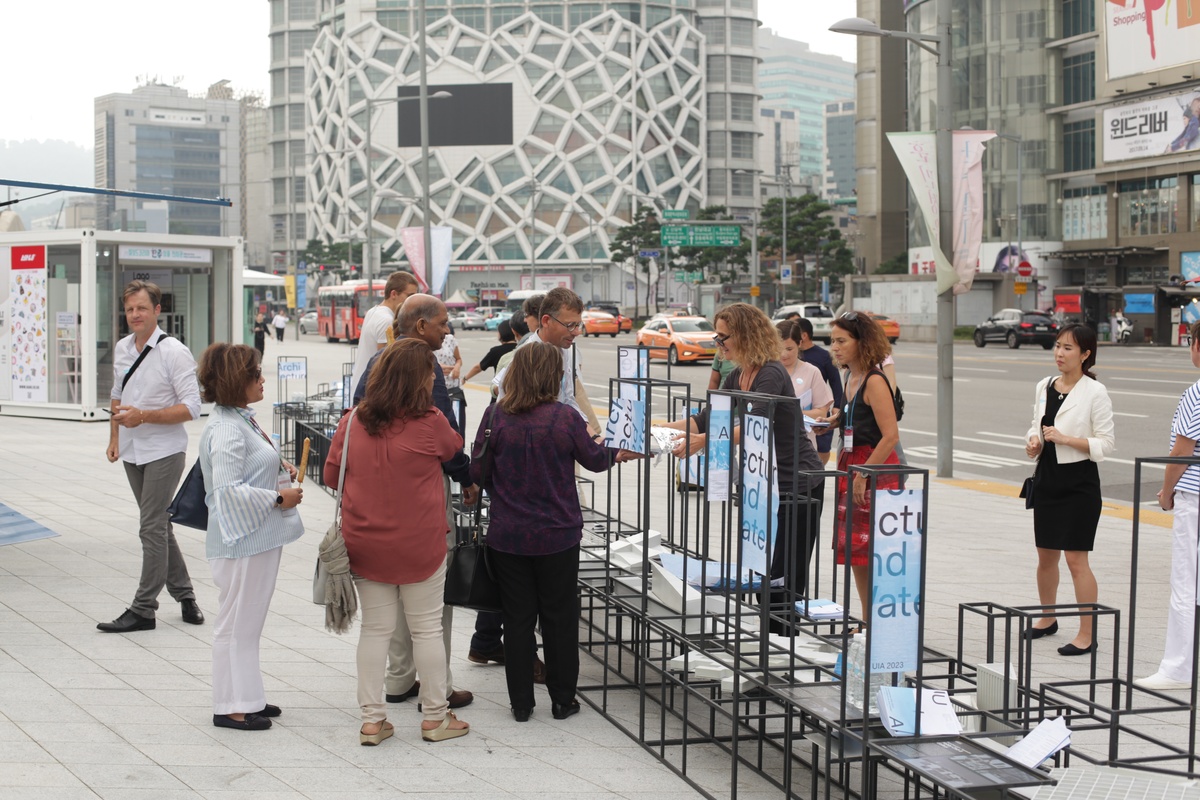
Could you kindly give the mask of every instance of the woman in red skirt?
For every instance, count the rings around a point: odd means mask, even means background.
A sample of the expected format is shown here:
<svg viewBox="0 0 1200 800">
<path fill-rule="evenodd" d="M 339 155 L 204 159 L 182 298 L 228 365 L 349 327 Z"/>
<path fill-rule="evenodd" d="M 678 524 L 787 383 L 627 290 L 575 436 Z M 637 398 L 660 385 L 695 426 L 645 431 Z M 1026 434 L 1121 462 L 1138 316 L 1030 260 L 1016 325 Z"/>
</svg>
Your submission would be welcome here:
<svg viewBox="0 0 1200 800">
<path fill-rule="evenodd" d="M 838 460 L 838 469 L 844 472 L 857 465 L 899 465 L 895 448 L 899 441 L 893 391 L 885 375 L 878 367 L 890 353 L 890 346 L 881 326 L 869 316 L 850 311 L 833 320 L 831 332 L 831 352 L 835 361 L 848 371 L 845 389 L 845 403 L 839 415 L 838 424 L 842 431 L 842 446 Z M 871 579 L 868 550 L 872 529 L 869 505 L 867 475 L 854 473 L 852 487 L 848 487 L 848 478 L 840 477 L 837 482 L 836 541 L 838 564 L 845 564 L 847 506 L 852 503 L 852 525 L 850 547 L 851 569 L 863 610 L 862 619 L 867 620 L 871 594 Z M 875 484 L 878 489 L 899 489 L 899 475 L 878 476 Z"/>
</svg>

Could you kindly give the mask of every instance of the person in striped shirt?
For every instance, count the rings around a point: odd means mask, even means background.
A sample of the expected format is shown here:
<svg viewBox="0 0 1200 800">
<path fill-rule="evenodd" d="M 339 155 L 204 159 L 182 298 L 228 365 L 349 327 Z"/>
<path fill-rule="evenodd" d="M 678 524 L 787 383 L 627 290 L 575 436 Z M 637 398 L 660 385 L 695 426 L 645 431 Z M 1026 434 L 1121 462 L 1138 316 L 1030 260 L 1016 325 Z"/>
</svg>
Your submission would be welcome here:
<svg viewBox="0 0 1200 800">
<path fill-rule="evenodd" d="M 220 597 L 213 637 L 212 675 L 214 726 L 243 730 L 266 730 L 282 710 L 266 701 L 259 659 L 259 644 L 278 573 L 283 546 L 300 538 L 305 533 L 297 508 L 302 499 L 302 488 L 290 488 L 298 470 L 282 458 L 276 445 L 256 420 L 251 405 L 262 400 L 264 383 L 258 352 L 250 346 L 215 343 L 202 354 L 197 374 L 204 400 L 216 404 L 200 439 L 200 463 L 207 491 L 206 502 L 209 513 L 205 550 Z"/>
<path fill-rule="evenodd" d="M 1193 638 L 1197 580 L 1196 574 L 1198 514 L 1200 510 L 1200 465 L 1168 464 L 1165 470 L 1163 485 L 1158 497 L 1162 510 L 1173 510 L 1172 548 L 1169 602 L 1164 654 L 1157 672 L 1134 682 L 1140 687 L 1159 691 L 1191 688 L 1194 647 Z M 1176 409 L 1171 428 L 1169 455 L 1173 457 L 1200 457 L 1200 380 L 1183 393 Z M 1190 357 L 1193 365 L 1200 368 L 1200 321 L 1191 325 Z"/>
</svg>

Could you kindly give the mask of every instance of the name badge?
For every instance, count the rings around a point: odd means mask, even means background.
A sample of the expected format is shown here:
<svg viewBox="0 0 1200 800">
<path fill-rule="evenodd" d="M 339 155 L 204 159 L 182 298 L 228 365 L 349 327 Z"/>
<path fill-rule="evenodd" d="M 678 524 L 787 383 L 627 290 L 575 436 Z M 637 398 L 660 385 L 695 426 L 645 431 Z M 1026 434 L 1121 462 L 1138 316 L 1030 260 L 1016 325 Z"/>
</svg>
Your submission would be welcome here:
<svg viewBox="0 0 1200 800">
<path fill-rule="evenodd" d="M 843 450 L 850 453 L 853 449 L 853 441 L 854 433 L 852 427 L 845 427 L 843 435 Z"/>
</svg>

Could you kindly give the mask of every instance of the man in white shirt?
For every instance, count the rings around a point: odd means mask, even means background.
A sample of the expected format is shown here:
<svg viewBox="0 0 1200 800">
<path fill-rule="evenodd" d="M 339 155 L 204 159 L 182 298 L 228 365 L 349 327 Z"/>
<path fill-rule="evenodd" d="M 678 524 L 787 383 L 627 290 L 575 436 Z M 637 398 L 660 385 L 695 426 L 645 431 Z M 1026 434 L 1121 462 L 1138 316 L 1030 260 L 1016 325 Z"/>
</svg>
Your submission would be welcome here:
<svg viewBox="0 0 1200 800">
<path fill-rule="evenodd" d="M 277 341 L 282 342 L 284 339 L 284 334 L 288 322 L 288 318 L 285 314 L 282 308 L 277 311 L 272 321 L 272 323 L 276 331 Z"/>
<path fill-rule="evenodd" d="M 370 309 L 364 319 L 360 334 L 350 385 L 351 391 L 356 388 L 372 357 L 387 344 L 387 332 L 392 327 L 396 314 L 407 298 L 420 291 L 419 285 L 412 273 L 397 271 L 389 275 L 384 290 L 384 298 L 381 304 Z M 345 402 L 347 408 L 351 403 L 348 397 Z"/>
<path fill-rule="evenodd" d="M 559 286 L 546 293 L 540 307 L 540 317 L 538 329 L 522 340 L 517 350 L 531 342 L 538 341 L 554 344 L 563 350 L 564 372 L 560 389 L 559 401 L 574 408 L 586 422 L 589 418 L 581 408 L 576 396 L 576 374 L 578 362 L 572 346 L 582 327 L 581 317 L 583 306 L 581 299 L 571 290 Z M 493 378 L 497 399 L 503 398 L 503 380 L 508 368 L 506 367 Z"/>
<path fill-rule="evenodd" d="M 118 341 L 114 353 L 114 383 L 110 394 L 112 415 L 107 457 L 111 463 L 121 459 L 139 508 L 143 560 L 140 583 L 131 606 L 113 622 L 97 624 L 100 631 L 122 633 L 155 629 L 159 594 L 165 585 L 173 598 L 180 603 L 184 622 L 201 625 L 204 620 L 167 513 L 184 469 L 187 434 L 183 423 L 199 417 L 200 399 L 195 360 L 187 347 L 158 328 L 157 319 L 161 309 L 161 290 L 153 283 L 134 280 L 125 287 L 123 298 L 125 315 L 131 334 Z"/>
</svg>

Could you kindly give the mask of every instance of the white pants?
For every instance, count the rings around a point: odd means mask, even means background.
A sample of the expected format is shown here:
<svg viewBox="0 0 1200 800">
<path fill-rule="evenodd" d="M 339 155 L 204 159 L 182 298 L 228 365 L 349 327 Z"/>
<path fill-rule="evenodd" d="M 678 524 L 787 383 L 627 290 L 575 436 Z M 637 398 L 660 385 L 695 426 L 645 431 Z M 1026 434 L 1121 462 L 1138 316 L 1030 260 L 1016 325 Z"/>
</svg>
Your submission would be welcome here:
<svg viewBox="0 0 1200 800">
<path fill-rule="evenodd" d="M 444 718 L 448 708 L 447 698 L 449 694 L 445 652 L 442 640 L 442 620 L 445 567 L 445 561 L 432 575 L 422 582 L 398 586 L 356 577 L 361 613 L 360 637 L 357 651 L 358 697 L 363 723 L 381 722 L 387 717 L 384 693 L 384 676 L 389 646 L 399 621 L 403 619 L 412 638 L 412 656 L 422 680 L 419 695 L 425 720 L 438 721 Z"/>
<path fill-rule="evenodd" d="M 260 640 L 274 590 L 281 560 L 282 546 L 249 557 L 229 559 L 209 559 L 214 581 L 219 590 L 219 606 L 213 631 L 212 662 L 213 711 L 217 715 L 259 712 L 266 704 L 259 655 Z"/>
<path fill-rule="evenodd" d="M 1168 679 L 1187 683 L 1191 682 L 1194 646 L 1193 637 L 1197 582 L 1197 553 L 1198 517 L 1200 510 L 1200 494 L 1176 491 L 1174 495 L 1170 589 L 1164 654 L 1158 672 Z"/>
<path fill-rule="evenodd" d="M 414 661 L 412 637 L 402 601 L 396 627 L 389 646 L 385 686 L 387 694 L 399 695 L 408 692 L 418 679 L 419 670 Z M 454 682 L 450 665 L 452 630 L 454 606 L 445 605 L 442 614 L 442 624 L 445 655 L 445 667 L 447 694 L 453 690 Z M 447 518 L 450 532 L 447 536 L 447 550 L 452 549 L 454 542 L 454 522 L 451 504 L 450 479 L 443 475 Z"/>
</svg>

